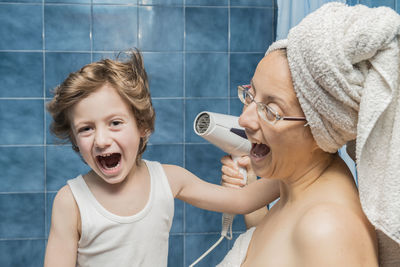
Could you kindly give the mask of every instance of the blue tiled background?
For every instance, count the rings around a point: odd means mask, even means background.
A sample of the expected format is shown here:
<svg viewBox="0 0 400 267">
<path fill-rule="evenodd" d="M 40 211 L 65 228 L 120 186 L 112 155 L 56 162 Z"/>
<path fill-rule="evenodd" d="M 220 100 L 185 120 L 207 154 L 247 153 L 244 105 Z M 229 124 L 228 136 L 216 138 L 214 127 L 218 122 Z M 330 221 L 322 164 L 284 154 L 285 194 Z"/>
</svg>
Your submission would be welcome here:
<svg viewBox="0 0 400 267">
<path fill-rule="evenodd" d="M 208 181 L 220 183 L 220 158 L 223 153 L 194 134 L 192 127 L 193 120 L 199 111 L 205 110 L 236 115 L 240 115 L 241 105 L 236 98 L 236 85 L 249 82 L 257 63 L 275 37 L 276 4 L 274 0 L 28 0 L 14 1 L 0 0 L 0 214 L 0 266 L 42 266 L 50 222 L 52 202 L 57 191 L 68 180 L 89 169 L 72 150 L 70 144 L 61 144 L 47 131 L 50 119 L 45 110 L 45 104 L 51 97 L 51 90 L 71 72 L 90 62 L 106 57 L 114 57 L 117 52 L 136 46 L 142 50 L 149 77 L 153 102 L 157 113 L 156 128 L 144 157 L 166 163 L 183 166 Z M 188 266 L 219 238 L 221 214 L 201 210 L 175 199 L 175 215 L 170 237 L 169 266 Z M 232 245 L 232 241 L 225 241 L 197 266 L 212 266 L 219 262 Z M 348 0 L 349 4 L 361 3 L 370 6 L 386 5 L 398 10 L 400 0 Z M 237 216 L 234 225 L 235 236 L 245 230 L 242 216 Z"/>
<path fill-rule="evenodd" d="M 0 169 L 0 214 L 0 266 L 42 266 L 46 242 L 50 224 L 52 202 L 58 189 L 64 185 L 65 181 L 89 170 L 69 144 L 62 144 L 50 135 L 48 128 L 51 119 L 45 110 L 45 104 L 52 96 L 51 90 L 70 73 L 91 62 L 105 57 L 112 58 L 120 51 L 134 47 L 141 48 L 149 77 L 153 102 L 157 115 L 155 132 L 151 138 L 144 158 L 185 167 L 210 182 L 220 183 L 220 159 L 224 153 L 193 134 L 192 124 L 197 113 L 203 110 L 239 115 L 242 107 L 236 99 L 236 85 L 249 82 L 257 63 L 268 46 L 274 39 L 276 9 L 274 0 L 235 1 L 231 0 L 47 0 L 0 1 Z M 188 266 L 218 239 L 221 226 L 221 214 L 198 209 L 175 199 L 175 215 L 170 237 L 169 266 Z M 232 245 L 232 241 L 225 241 L 198 266 L 211 266 L 219 262 Z M 245 230 L 243 218 L 238 216 L 234 223 L 235 236 Z"/>
</svg>

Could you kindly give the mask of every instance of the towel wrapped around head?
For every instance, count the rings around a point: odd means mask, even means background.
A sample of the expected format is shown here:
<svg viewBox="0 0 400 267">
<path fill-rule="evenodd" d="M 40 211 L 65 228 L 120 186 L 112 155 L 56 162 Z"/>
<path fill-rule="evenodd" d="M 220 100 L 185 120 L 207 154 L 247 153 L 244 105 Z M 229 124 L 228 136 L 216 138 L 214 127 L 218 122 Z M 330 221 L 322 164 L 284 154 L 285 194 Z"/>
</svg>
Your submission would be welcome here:
<svg viewBox="0 0 400 267">
<path fill-rule="evenodd" d="M 292 76 L 294 88 L 313 135 L 319 147 L 325 151 L 333 153 L 349 141 L 356 139 L 356 157 L 360 197 L 363 209 L 372 224 L 396 242 L 400 244 L 400 98 L 399 94 L 400 48 L 400 16 L 388 7 L 370 8 L 360 5 L 351 7 L 340 3 L 328 3 L 309 15 L 298 25 L 290 30 L 287 39 L 278 41 L 271 45 L 267 52 L 286 47 L 289 65 Z"/>
</svg>

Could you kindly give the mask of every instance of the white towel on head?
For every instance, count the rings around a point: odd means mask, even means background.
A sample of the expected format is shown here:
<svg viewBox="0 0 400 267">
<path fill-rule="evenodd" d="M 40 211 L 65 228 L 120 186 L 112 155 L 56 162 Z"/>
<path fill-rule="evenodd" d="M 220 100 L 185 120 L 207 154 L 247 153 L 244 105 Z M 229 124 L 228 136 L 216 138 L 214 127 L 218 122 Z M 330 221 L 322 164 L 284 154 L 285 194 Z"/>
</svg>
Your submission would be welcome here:
<svg viewBox="0 0 400 267">
<path fill-rule="evenodd" d="M 351 7 L 340 3 L 328 3 L 309 15 L 289 32 L 287 40 L 281 40 L 271 45 L 267 53 L 282 48 L 286 48 L 295 91 L 307 119 L 316 142 L 324 151 L 335 152 L 347 142 L 356 138 L 356 157 L 359 181 L 359 191 L 363 210 L 373 225 L 399 244 L 400 240 L 400 97 L 399 93 L 400 69 L 400 16 L 388 7 L 370 8 L 360 5 Z"/>
</svg>

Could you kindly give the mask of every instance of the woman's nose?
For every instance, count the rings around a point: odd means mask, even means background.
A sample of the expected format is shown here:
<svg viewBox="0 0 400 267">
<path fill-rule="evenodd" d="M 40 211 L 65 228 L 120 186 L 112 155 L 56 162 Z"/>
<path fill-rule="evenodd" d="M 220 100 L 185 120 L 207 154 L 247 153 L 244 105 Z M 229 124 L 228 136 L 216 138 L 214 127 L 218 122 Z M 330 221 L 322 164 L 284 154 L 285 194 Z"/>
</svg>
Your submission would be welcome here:
<svg viewBox="0 0 400 267">
<path fill-rule="evenodd" d="M 107 147 L 111 145 L 111 139 L 107 130 L 103 129 L 96 129 L 96 131 L 94 143 L 96 147 L 102 149 Z"/>
<path fill-rule="evenodd" d="M 253 131 L 257 129 L 259 121 L 259 118 L 257 112 L 257 106 L 255 102 L 253 102 L 243 107 L 243 109 L 242 113 L 239 118 L 239 125 L 245 128 Z"/>
</svg>

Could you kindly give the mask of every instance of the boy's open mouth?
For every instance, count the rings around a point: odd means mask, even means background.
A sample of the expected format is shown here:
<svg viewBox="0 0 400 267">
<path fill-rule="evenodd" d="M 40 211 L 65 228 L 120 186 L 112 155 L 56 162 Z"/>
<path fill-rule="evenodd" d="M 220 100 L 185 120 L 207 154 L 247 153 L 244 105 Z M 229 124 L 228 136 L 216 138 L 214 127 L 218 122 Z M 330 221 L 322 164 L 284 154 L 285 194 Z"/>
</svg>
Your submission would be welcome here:
<svg viewBox="0 0 400 267">
<path fill-rule="evenodd" d="M 259 144 L 253 143 L 252 146 L 250 153 L 250 155 L 256 158 L 260 158 L 264 157 L 270 152 L 270 148 L 267 145 L 263 144 Z"/>
<path fill-rule="evenodd" d="M 121 154 L 119 153 L 112 153 L 108 154 L 100 155 L 96 156 L 96 158 L 101 167 L 102 166 L 105 170 L 110 170 L 115 168 L 119 165 L 121 158 Z"/>
</svg>

